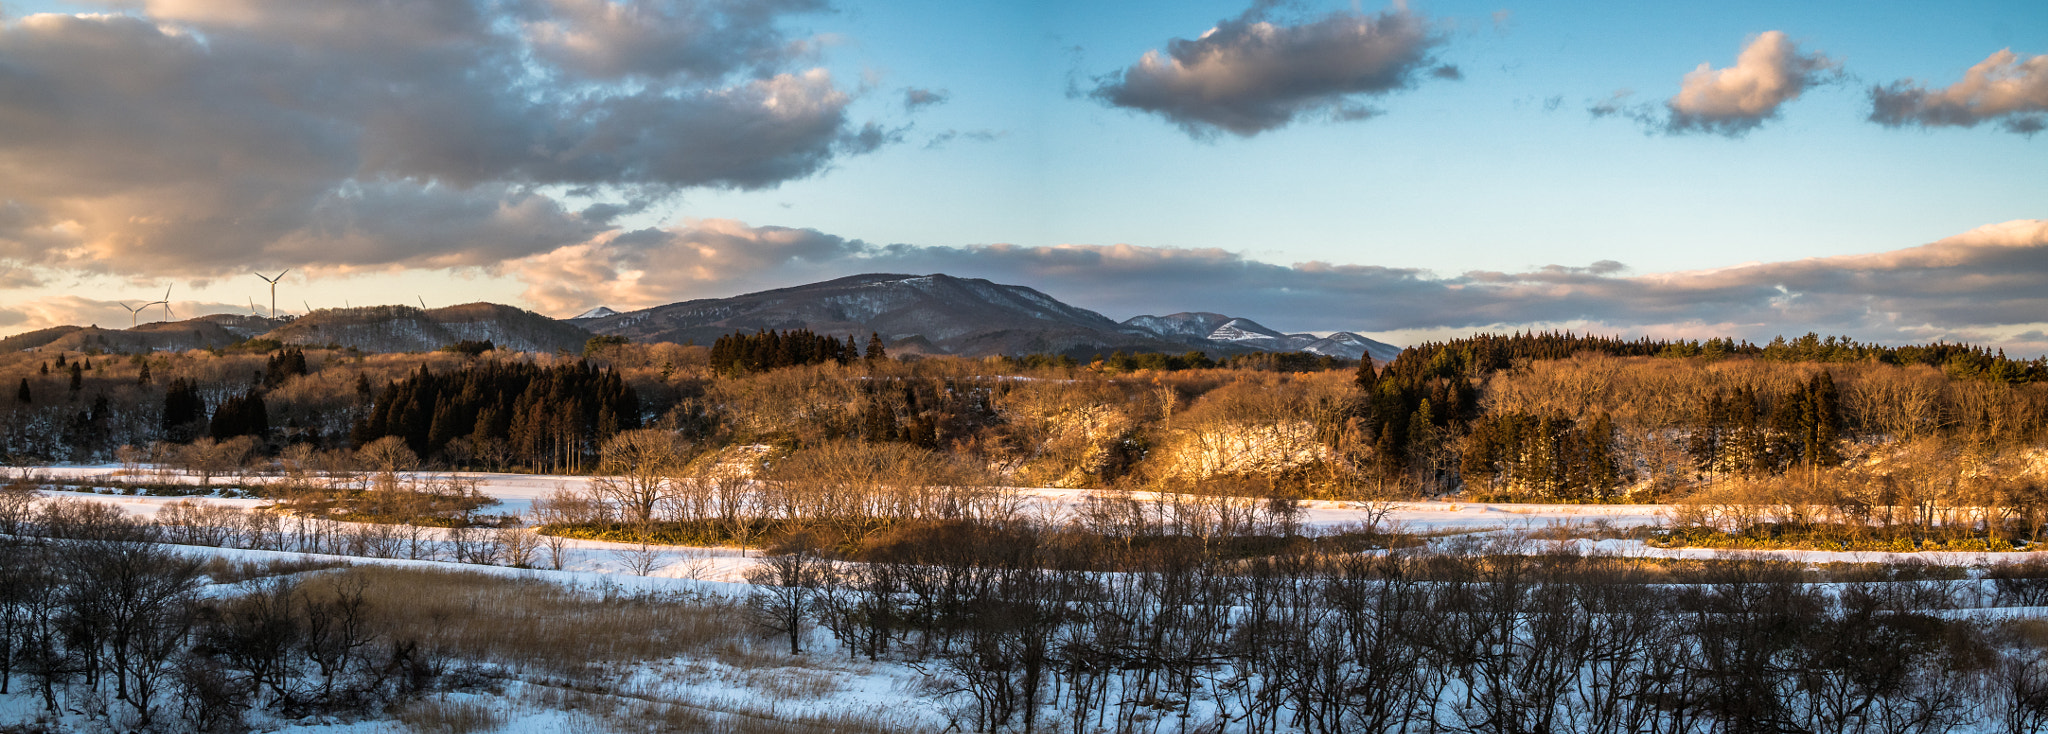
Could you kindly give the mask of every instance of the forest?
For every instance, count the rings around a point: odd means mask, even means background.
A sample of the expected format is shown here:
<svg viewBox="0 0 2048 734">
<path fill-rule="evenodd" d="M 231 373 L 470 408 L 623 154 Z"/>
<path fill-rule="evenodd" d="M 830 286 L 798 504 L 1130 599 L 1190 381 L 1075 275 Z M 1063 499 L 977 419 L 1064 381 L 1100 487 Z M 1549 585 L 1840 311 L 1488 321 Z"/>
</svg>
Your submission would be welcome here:
<svg viewBox="0 0 2048 734">
<path fill-rule="evenodd" d="M 1877 346 L 1817 334 L 1767 343 L 1636 341 L 1563 333 L 1485 335 L 1413 347 L 1388 364 L 1272 355 L 1213 360 L 1203 355 L 1106 355 L 1085 364 L 1061 358 L 890 358 L 881 342 L 795 331 L 729 335 L 709 348 L 595 338 L 582 355 L 511 353 L 479 346 L 426 353 L 370 354 L 259 344 L 240 349 L 135 355 L 26 352 L 0 356 L 0 382 L 15 384 L 0 451 L 16 467 L 56 461 L 206 465 L 210 474 L 276 470 L 284 460 L 360 465 L 365 447 L 395 436 L 407 455 L 381 454 L 405 467 L 575 474 L 652 472 L 668 477 L 785 476 L 809 466 L 889 466 L 906 477 L 944 466 L 952 486 L 1035 486 L 1238 495 L 1271 500 L 1447 497 L 1478 501 L 1681 503 L 1691 543 L 1824 542 L 1889 546 L 1934 542 L 2006 547 L 2031 543 L 2048 523 L 2048 365 L 1964 345 Z M 656 466 L 613 443 L 644 430 L 667 437 Z"/>
</svg>

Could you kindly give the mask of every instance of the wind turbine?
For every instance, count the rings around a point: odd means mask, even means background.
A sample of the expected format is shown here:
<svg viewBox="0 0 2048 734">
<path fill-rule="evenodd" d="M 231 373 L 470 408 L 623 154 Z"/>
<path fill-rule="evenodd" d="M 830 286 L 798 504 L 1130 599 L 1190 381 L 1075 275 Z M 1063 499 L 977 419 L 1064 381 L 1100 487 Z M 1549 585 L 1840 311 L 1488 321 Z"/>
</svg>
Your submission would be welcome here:
<svg viewBox="0 0 2048 734">
<path fill-rule="evenodd" d="M 164 307 L 165 321 L 168 322 L 172 319 L 172 311 L 170 305 L 169 297 L 172 286 L 167 284 L 166 294 L 163 301 L 156 302 Z"/>
<path fill-rule="evenodd" d="M 271 318 L 276 318 L 276 307 L 275 302 L 277 282 L 290 270 L 288 269 L 282 271 L 276 276 L 264 276 L 259 272 L 254 274 L 258 277 L 268 282 L 271 290 L 270 313 Z"/>
<path fill-rule="evenodd" d="M 131 312 L 131 329 L 136 328 L 139 311 L 155 304 L 151 303 L 135 307 L 131 307 L 124 303 L 118 303 L 118 305 Z"/>
</svg>

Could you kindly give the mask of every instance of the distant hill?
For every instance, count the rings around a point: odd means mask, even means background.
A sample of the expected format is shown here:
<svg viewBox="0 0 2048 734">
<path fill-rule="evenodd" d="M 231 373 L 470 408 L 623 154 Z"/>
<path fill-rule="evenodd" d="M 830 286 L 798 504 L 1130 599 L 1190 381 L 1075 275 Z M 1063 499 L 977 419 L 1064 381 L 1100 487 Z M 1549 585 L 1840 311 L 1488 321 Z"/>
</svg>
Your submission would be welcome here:
<svg viewBox="0 0 2048 734">
<path fill-rule="evenodd" d="M 639 341 L 710 342 L 727 333 L 805 328 L 826 335 L 854 335 L 864 342 L 868 333 L 879 333 L 896 351 L 974 356 L 1055 352 L 1083 357 L 1113 351 L 1184 351 L 1185 347 L 1140 330 L 1128 330 L 1095 312 L 1065 304 L 1034 289 L 942 275 L 869 274 L 725 298 L 693 300 L 579 322 L 595 333 L 624 336 Z"/>
<path fill-rule="evenodd" d="M 226 314 L 216 314 L 179 321 L 147 323 L 130 329 L 108 329 L 95 326 L 76 329 L 39 347 L 54 351 L 83 351 L 93 349 L 113 353 L 132 353 L 158 351 L 178 351 L 226 346 L 267 332 L 285 322 L 260 317 Z"/>
<path fill-rule="evenodd" d="M 1265 351 L 1306 351 L 1354 359 L 1367 354 L 1386 361 L 1401 350 L 1345 331 L 1325 337 L 1277 332 L 1249 320 L 1208 313 L 1141 316 L 1118 323 L 1092 311 L 1063 303 L 1035 289 L 944 275 L 869 274 L 719 299 L 702 299 L 591 318 L 603 308 L 570 321 L 594 332 L 637 340 L 709 343 L 725 333 L 803 329 L 829 335 L 880 333 L 897 351 L 968 356 L 1057 352 L 1080 358 L 1117 351 L 1181 352 L 1196 349 L 1218 356 Z"/>
<path fill-rule="evenodd" d="M 124 329 L 63 326 L 0 339 L 0 351 L 40 349 L 129 353 L 223 347 L 257 337 L 292 345 L 337 345 L 374 353 L 429 351 L 464 341 L 489 341 L 503 350 L 579 352 L 593 334 L 621 336 L 637 341 L 709 344 L 727 333 L 798 329 L 865 342 L 870 332 L 882 335 L 894 352 L 975 356 L 1051 353 L 1083 359 L 1116 351 L 1176 353 L 1199 349 L 1215 357 L 1261 352 L 1307 352 L 1353 359 L 1392 360 L 1402 349 L 1344 331 L 1326 336 L 1282 333 L 1247 319 L 1205 312 L 1137 316 L 1120 323 L 1026 287 L 944 275 L 869 274 L 718 299 L 701 299 L 623 313 L 602 306 L 562 321 L 511 306 L 476 303 L 427 310 L 401 305 L 316 310 L 302 316 L 279 319 L 222 314 Z"/>
<path fill-rule="evenodd" d="M 430 351 L 462 341 L 489 341 L 500 348 L 521 351 L 580 351 L 592 334 L 572 324 L 510 306 L 486 303 L 475 303 L 429 310 L 405 306 L 385 306 L 317 310 L 297 318 L 277 319 L 219 313 L 182 321 L 149 323 L 129 329 L 65 326 L 0 339 L 0 351 L 35 349 L 131 353 L 224 347 L 253 338 L 265 338 L 292 345 L 338 345 L 368 352 Z"/>
<path fill-rule="evenodd" d="M 1390 361 L 1403 350 L 1399 347 L 1376 341 L 1351 332 L 1337 332 L 1327 336 L 1308 334 L 1285 334 L 1246 319 L 1205 312 L 1188 312 L 1161 316 L 1137 316 L 1122 322 L 1123 326 L 1146 330 L 1199 348 L 1214 344 L 1225 344 L 1271 352 L 1306 352 L 1355 359 L 1368 355 L 1377 360 Z"/>
<path fill-rule="evenodd" d="M 335 344 L 370 352 L 430 351 L 462 341 L 490 341 L 499 348 L 520 351 L 580 351 L 592 333 L 574 325 L 514 307 L 488 303 L 474 303 L 428 310 L 399 305 L 316 310 L 261 336 L 288 344 L 313 345 Z"/>
<path fill-rule="evenodd" d="M 83 327 L 65 325 L 0 338 L 0 352 L 14 352 L 42 347 L 74 332 L 81 331 Z"/>
</svg>

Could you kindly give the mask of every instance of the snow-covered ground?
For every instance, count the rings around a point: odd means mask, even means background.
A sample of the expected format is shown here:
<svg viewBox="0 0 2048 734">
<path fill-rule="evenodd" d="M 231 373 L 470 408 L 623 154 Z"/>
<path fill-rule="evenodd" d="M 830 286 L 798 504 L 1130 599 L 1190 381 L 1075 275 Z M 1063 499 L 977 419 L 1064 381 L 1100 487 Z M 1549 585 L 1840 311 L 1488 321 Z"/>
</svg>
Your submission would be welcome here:
<svg viewBox="0 0 2048 734">
<path fill-rule="evenodd" d="M 1661 525 L 1670 515 L 1671 505 L 1401 502 L 1382 509 L 1361 502 L 1315 500 L 1304 503 L 1303 525 L 1310 528 L 1331 528 L 1368 523 L 1376 519 L 1410 532 L 1442 535 L 1603 526 L 1616 529 Z M 1873 563 L 1914 561 L 1944 565 L 1984 565 L 2038 557 L 2035 553 L 1963 552 L 1842 552 L 1791 550 L 1747 551 L 1698 548 L 1652 548 L 1637 540 L 1606 540 L 1579 544 L 1586 551 L 1638 557 L 1701 558 L 1737 556 L 1765 557 L 1816 563 Z M 453 476 L 476 481 L 479 491 L 501 502 L 489 512 L 530 515 L 533 503 L 562 488 L 580 490 L 591 481 L 591 477 L 472 472 L 405 474 L 414 479 Z M 679 548 L 670 551 L 668 564 L 656 576 L 739 582 L 755 559 L 736 549 Z M 198 477 L 148 468 L 141 477 L 123 474 L 120 464 L 37 467 L 28 471 L 79 483 L 146 480 L 198 484 Z M 1017 488 L 1030 516 L 1065 517 L 1096 490 L 1048 488 Z M 626 544 L 572 540 L 568 571 L 623 572 L 617 553 L 630 548 Z M 184 498 L 58 492 L 51 495 L 87 497 L 113 502 L 136 516 L 151 516 L 163 505 Z M 204 498 L 204 502 L 216 502 L 249 508 L 265 504 L 261 500 Z M 1142 502 L 1159 501 L 1152 492 L 1135 492 L 1131 497 Z M 244 481 L 263 482 L 269 480 L 257 475 Z"/>
<path fill-rule="evenodd" d="M 783 717 L 850 715 L 901 730 L 944 730 L 960 712 L 943 709 L 922 688 L 928 676 L 906 664 L 853 662 L 826 652 L 740 670 L 717 660 L 683 658 L 645 663 L 620 671 L 619 690 L 633 690 L 724 716 L 750 716 L 762 713 Z M 628 544 L 570 540 L 563 570 L 525 569 L 428 561 L 309 555 L 274 551 L 186 547 L 181 552 L 244 561 L 331 558 L 352 563 L 461 569 L 469 572 L 537 580 L 600 592 L 672 592 L 735 597 L 749 593 L 743 573 L 758 561 L 743 550 L 727 548 L 666 548 L 664 566 L 645 578 L 628 572 Z M 1412 531 L 1449 536 L 1604 524 L 1617 529 L 1661 524 L 1671 508 L 1657 505 L 1563 505 L 1419 502 L 1377 507 L 1347 502 L 1307 502 L 1302 522 L 1310 527 L 1330 528 L 1382 519 Z M 2035 557 L 2025 553 L 1857 553 L 1650 548 L 1639 540 L 1561 540 L 1586 552 L 1645 557 L 1705 558 L 1750 555 L 1814 563 L 1915 561 L 1947 565 L 1975 566 Z M 502 723 L 485 730 L 513 734 L 564 731 L 609 731 L 611 726 L 587 713 L 539 704 L 541 682 L 515 679 L 496 691 L 469 691 L 438 696 L 447 703 L 484 707 Z M 590 478 L 465 472 L 481 491 L 503 503 L 490 511 L 528 513 L 533 503 L 562 487 L 579 488 Z M 257 721 L 265 731 L 358 734 L 410 731 L 398 721 Z M 1089 490 L 1028 488 L 1016 490 L 1035 507 L 1025 511 L 1048 517 L 1070 512 L 1091 495 Z M 49 495 L 104 501 L 138 517 L 151 517 L 165 505 L 188 498 L 54 492 Z M 80 485 L 121 481 L 119 466 L 65 466 L 31 470 Z M 0 696 L 0 726 L 34 720 L 36 704 L 32 696 Z M 2048 617 L 2048 607 L 1944 610 L 1946 616 L 1983 618 Z M 251 509 L 266 503 L 256 499 L 207 497 L 194 500 Z M 146 480 L 197 483 L 196 477 L 151 472 Z M 813 630 L 813 650 L 830 650 L 824 631 Z M 1139 492 L 1132 499 L 1149 502 L 1160 498 Z M 750 708 L 770 699 L 773 712 Z M 799 688 L 803 695 L 763 696 Z"/>
</svg>

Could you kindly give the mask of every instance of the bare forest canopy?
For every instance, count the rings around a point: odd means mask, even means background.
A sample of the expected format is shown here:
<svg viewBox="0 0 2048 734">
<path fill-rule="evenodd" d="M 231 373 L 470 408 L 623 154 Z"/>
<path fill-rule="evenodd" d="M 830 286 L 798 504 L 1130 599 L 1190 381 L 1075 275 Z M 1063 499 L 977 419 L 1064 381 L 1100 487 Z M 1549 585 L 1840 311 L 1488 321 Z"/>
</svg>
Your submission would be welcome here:
<svg viewBox="0 0 2048 734">
<path fill-rule="evenodd" d="M 594 339 L 582 356 L 482 349 L 381 355 L 332 350 L 199 351 L 118 357 L 77 353 L 0 354 L 1 452 L 17 465 L 56 461 L 177 460 L 188 441 L 245 441 L 254 460 L 298 450 L 349 455 L 383 437 L 397 437 L 421 466 L 589 474 L 614 435 L 644 427 L 666 431 L 687 444 L 686 464 L 735 466 L 743 472 L 828 443 L 907 444 L 985 473 L 989 482 L 1034 486 L 1147 488 L 1225 486 L 1262 495 L 1343 498 L 1460 493 L 1471 499 L 1584 502 L 1665 501 L 1683 497 L 1792 497 L 1816 506 L 1743 522 L 1910 524 L 2037 532 L 2048 456 L 2048 366 L 1964 345 L 1878 346 L 1812 335 L 1769 343 L 1634 341 L 1560 333 L 1488 335 L 1416 346 L 1386 364 L 1315 370 L 1340 363 L 1275 355 L 1215 362 L 1202 355 L 1113 355 L 1084 364 L 1065 358 L 890 358 L 877 338 L 858 351 L 846 338 L 795 331 L 729 335 L 710 348 Z"/>
</svg>

